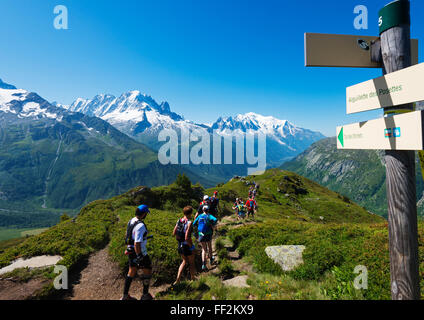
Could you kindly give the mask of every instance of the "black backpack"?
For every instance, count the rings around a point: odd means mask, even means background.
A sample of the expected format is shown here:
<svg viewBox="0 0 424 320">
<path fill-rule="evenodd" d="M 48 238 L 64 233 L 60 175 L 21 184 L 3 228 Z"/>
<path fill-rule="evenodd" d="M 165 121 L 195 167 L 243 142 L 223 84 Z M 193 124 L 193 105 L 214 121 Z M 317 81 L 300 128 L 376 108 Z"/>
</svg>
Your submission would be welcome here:
<svg viewBox="0 0 424 320">
<path fill-rule="evenodd" d="M 183 242 L 185 241 L 186 227 L 188 220 L 185 220 L 185 222 L 181 221 L 184 219 L 179 219 L 177 223 L 176 236 L 176 240 L 179 242 Z"/>
<path fill-rule="evenodd" d="M 140 222 L 142 221 L 138 220 L 132 224 L 131 225 L 131 220 L 130 220 L 127 225 L 127 229 L 126 233 L 125 242 L 126 245 L 134 245 L 134 240 L 132 236 L 133 230 Z"/>
<path fill-rule="evenodd" d="M 218 200 L 219 202 L 218 198 L 213 197 L 211 200 L 210 210 L 211 209 L 213 211 L 215 211 L 216 210 L 218 205 Z"/>
</svg>

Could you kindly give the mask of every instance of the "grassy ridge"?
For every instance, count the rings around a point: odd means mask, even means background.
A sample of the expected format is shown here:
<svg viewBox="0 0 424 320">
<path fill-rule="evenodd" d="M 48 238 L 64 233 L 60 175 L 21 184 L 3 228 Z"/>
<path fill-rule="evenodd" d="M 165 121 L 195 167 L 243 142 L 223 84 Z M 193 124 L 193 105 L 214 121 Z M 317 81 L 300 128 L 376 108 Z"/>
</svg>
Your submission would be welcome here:
<svg viewBox="0 0 424 320">
<path fill-rule="evenodd" d="M 249 186 L 255 182 L 261 184 L 258 199 L 259 209 L 256 224 L 243 226 L 239 228 L 222 230 L 233 242 L 242 256 L 253 263 L 258 273 L 248 276 L 251 289 L 235 290 L 224 287 L 216 277 L 207 277 L 193 283 L 183 283 L 172 292 L 165 293 L 161 298 L 168 299 L 180 298 L 195 299 L 229 298 L 247 299 L 251 293 L 257 298 L 264 299 L 386 299 L 390 298 L 387 229 L 385 220 L 368 212 L 348 199 L 309 180 L 286 171 L 273 169 L 260 176 L 250 176 L 246 178 L 238 178 L 212 189 L 205 190 L 199 185 L 194 186 L 182 175 L 172 185 L 150 189 L 145 187 L 135 188 L 122 195 L 108 200 L 96 201 L 83 208 L 75 220 L 66 219 L 56 226 L 15 246 L 6 249 L 0 255 L 0 267 L 5 266 L 18 257 L 27 257 L 45 254 L 60 255 L 64 258 L 60 263 L 72 270 L 91 253 L 110 243 L 109 254 L 120 265 L 123 273 L 127 266 L 127 259 L 124 253 L 124 236 L 127 222 L 133 216 L 135 207 L 142 203 L 148 204 L 152 209 L 146 220 L 146 225 L 154 238 L 148 242 L 148 250 L 153 262 L 155 279 L 159 282 L 170 282 L 174 280 L 180 260 L 176 250 L 176 241 L 171 234 L 176 221 L 181 215 L 181 208 L 188 204 L 196 206 L 204 192 L 211 195 L 214 190 L 220 191 L 222 215 L 232 214 L 231 206 L 236 197 L 246 197 Z M 267 257 L 264 250 L 268 245 L 305 244 L 304 264 L 291 273 L 283 273 L 279 267 Z M 361 264 L 367 266 L 369 273 L 369 290 L 362 293 L 353 289 L 354 267 Z M 424 277 L 424 228 L 420 223 L 420 272 Z"/>
<path fill-rule="evenodd" d="M 337 150 L 336 137 L 323 139 L 315 143 L 308 149 L 293 160 L 285 163 L 280 168 L 291 171 L 315 181 L 326 187 L 349 197 L 354 201 L 371 211 L 382 216 L 387 217 L 386 177 L 386 171 L 384 161 L 384 152 L 372 150 Z M 424 182 L 421 169 L 422 165 L 423 153 L 419 152 L 421 160 L 421 167 L 418 157 L 416 159 L 416 172 L 417 202 L 421 199 L 424 188 Z M 424 207 L 418 206 L 418 215 L 424 215 Z"/>
</svg>

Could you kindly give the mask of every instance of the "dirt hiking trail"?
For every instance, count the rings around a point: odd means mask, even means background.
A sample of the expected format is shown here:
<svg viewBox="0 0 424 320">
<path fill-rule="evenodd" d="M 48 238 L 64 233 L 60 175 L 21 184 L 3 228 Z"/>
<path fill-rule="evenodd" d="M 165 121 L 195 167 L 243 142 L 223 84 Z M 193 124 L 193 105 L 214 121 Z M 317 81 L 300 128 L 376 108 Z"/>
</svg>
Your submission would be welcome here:
<svg viewBox="0 0 424 320">
<path fill-rule="evenodd" d="M 103 249 L 93 254 L 89 257 L 87 265 L 80 273 L 79 279 L 72 284 L 70 293 L 64 297 L 68 300 L 117 300 L 122 297 L 124 282 L 124 277 L 117 263 L 113 262 L 108 253 L 108 246 Z M 232 244 L 226 246 L 229 253 L 228 257 L 230 258 L 235 270 L 239 271 L 252 272 L 252 267 L 247 263 L 240 259 L 238 252 L 232 249 Z M 208 271 L 198 273 L 197 277 L 205 275 L 215 275 L 219 274 L 218 260 L 216 246 L 217 235 L 215 235 L 212 242 L 213 254 L 217 261 L 212 265 L 208 264 Z M 217 225 L 218 228 L 228 225 L 230 229 L 256 223 L 253 221 L 246 221 L 239 225 L 234 217 L 224 217 Z M 142 296 L 142 284 L 139 276 L 132 283 L 129 294 L 138 299 Z M 154 298 L 159 292 L 166 292 L 171 286 L 170 282 L 157 287 L 153 286 L 150 287 L 150 292 Z M 178 271 L 175 270 L 175 277 Z"/>
</svg>

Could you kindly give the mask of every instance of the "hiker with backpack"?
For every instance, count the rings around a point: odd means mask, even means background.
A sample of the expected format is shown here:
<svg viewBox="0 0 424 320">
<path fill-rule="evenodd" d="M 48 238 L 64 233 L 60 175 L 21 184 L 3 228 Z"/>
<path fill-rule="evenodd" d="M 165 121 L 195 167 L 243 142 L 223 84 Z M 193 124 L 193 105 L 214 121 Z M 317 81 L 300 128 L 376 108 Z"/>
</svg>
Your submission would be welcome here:
<svg viewBox="0 0 424 320">
<path fill-rule="evenodd" d="M 178 242 L 178 252 L 181 256 L 183 260 L 179 268 L 177 278 L 173 285 L 179 284 L 182 274 L 186 265 L 190 266 L 189 267 L 190 275 L 190 279 L 194 281 L 196 271 L 194 261 L 195 256 L 194 253 L 195 247 L 192 241 L 192 221 L 191 221 L 193 209 L 191 206 L 186 206 L 183 210 L 184 217 L 178 220 L 173 230 L 173 234 Z"/>
<path fill-rule="evenodd" d="M 244 218 L 245 216 L 244 206 L 242 200 L 238 198 L 236 198 L 236 203 L 235 201 L 233 208 L 231 209 L 235 210 L 236 216 L 238 221 Z"/>
<path fill-rule="evenodd" d="M 125 242 L 127 246 L 125 253 L 128 257 L 129 261 L 129 270 L 125 280 L 124 290 L 122 300 L 137 300 L 129 295 L 129 291 L 132 281 L 136 277 L 138 269 L 142 269 L 143 273 L 141 277 L 143 285 L 143 294 L 140 300 L 151 300 L 153 299 L 149 292 L 149 287 L 152 276 L 152 264 L 146 248 L 147 242 L 153 236 L 148 236 L 148 231 L 144 221 L 150 211 L 147 205 L 141 205 L 136 209 L 135 216 L 128 222 Z"/>
<path fill-rule="evenodd" d="M 195 219 L 201 214 L 203 213 L 203 208 L 204 206 L 208 206 L 209 209 L 211 204 L 210 197 L 208 195 L 204 195 L 203 200 L 204 201 L 200 202 L 199 207 L 195 216 Z"/>
<path fill-rule="evenodd" d="M 209 214 L 209 207 L 205 205 L 202 209 L 203 209 L 203 213 L 199 215 L 194 221 L 193 225 L 197 225 L 198 236 L 198 240 L 202 249 L 202 272 L 207 270 L 206 264 L 208 257 L 210 261 L 211 266 L 214 262 L 214 258 L 212 252 L 212 242 L 213 230 L 218 221 L 213 215 Z"/>
<path fill-rule="evenodd" d="M 256 202 L 252 196 L 246 203 L 247 211 L 247 217 L 249 218 L 251 215 L 253 219 L 256 211 L 257 207 L 257 206 Z"/>
<path fill-rule="evenodd" d="M 218 216 L 219 206 L 218 191 L 215 191 L 213 196 L 214 197 L 210 198 L 210 212 L 213 216 L 217 218 Z"/>
</svg>

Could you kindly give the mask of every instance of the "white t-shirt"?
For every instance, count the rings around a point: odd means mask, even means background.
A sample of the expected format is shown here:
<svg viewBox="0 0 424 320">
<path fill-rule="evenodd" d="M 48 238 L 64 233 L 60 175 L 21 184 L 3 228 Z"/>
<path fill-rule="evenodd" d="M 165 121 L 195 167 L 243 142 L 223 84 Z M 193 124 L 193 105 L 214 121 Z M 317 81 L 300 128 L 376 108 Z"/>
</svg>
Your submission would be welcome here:
<svg viewBox="0 0 424 320">
<path fill-rule="evenodd" d="M 143 255 L 147 255 L 147 247 L 146 249 L 147 241 L 147 237 L 148 231 L 144 223 L 142 222 L 136 225 L 133 230 L 132 233 L 133 238 L 135 243 L 140 243 L 141 245 L 141 251 Z M 138 219 L 135 217 L 131 220 L 131 224 L 135 223 Z"/>
</svg>

